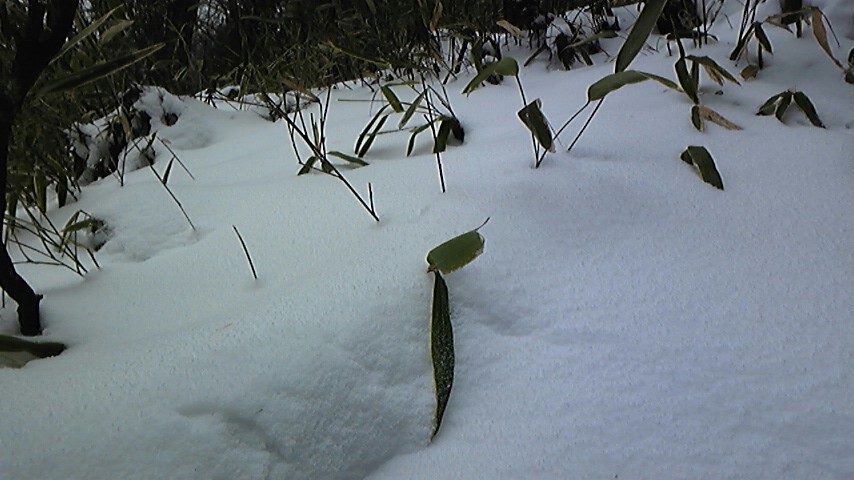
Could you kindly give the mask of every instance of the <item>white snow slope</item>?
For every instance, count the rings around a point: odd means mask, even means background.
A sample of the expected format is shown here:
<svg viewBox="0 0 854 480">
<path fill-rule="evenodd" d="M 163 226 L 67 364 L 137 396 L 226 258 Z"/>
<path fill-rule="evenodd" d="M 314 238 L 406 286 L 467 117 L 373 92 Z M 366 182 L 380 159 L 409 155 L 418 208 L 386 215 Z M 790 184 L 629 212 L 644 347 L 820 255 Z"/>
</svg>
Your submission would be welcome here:
<svg viewBox="0 0 854 480">
<path fill-rule="evenodd" d="M 381 222 L 375 223 L 338 180 L 316 173 L 300 176 L 284 122 L 269 123 L 255 113 L 183 99 L 178 124 L 157 128 L 195 175 L 195 181 L 175 167 L 168 182 L 197 228 L 193 231 L 150 170 L 130 172 L 123 187 L 112 177 L 86 187 L 79 201 L 51 214 L 59 225 L 79 208 L 107 221 L 114 234 L 98 255 L 102 267 L 81 279 L 59 269 L 22 265 L 21 270 L 42 294 L 46 338 L 70 345 L 61 356 L 0 370 L 0 478 L 5 479 L 696 479 L 846 479 L 854 475 L 854 116 L 851 89 L 805 28 L 804 38 L 768 28 L 775 52 L 757 79 L 720 88 L 703 77 L 702 102 L 745 129 L 732 132 L 711 124 L 704 134 L 690 126 L 688 98 L 650 81 L 611 94 L 571 154 L 565 150 L 582 121 L 576 121 L 540 169 L 533 169 L 530 137 L 515 117 L 522 102 L 512 79 L 460 96 L 468 76 L 448 85 L 452 106 L 466 129 L 465 145 L 449 147 L 442 157 L 448 192 L 440 193 L 436 167 L 426 135 L 407 159 L 405 133 L 382 135 L 367 156 L 370 166 L 342 171 L 363 195 L 370 181 Z M 429 443 L 434 405 L 428 338 L 432 283 L 424 258 L 429 249 L 484 222 L 485 252 L 475 262 L 449 277 L 457 359 L 455 383 L 440 434 Z M 557 127 L 584 103 L 588 85 L 614 70 L 601 54 L 595 66 L 562 71 L 539 60 L 520 72 L 528 99 L 542 98 L 545 115 Z M 332 94 L 328 147 L 347 152 L 378 106 L 340 99 L 370 100 L 368 88 L 339 89 Z M 801 113 L 791 110 L 783 122 L 753 114 L 766 98 L 788 88 L 805 91 L 828 128 L 813 128 Z M 714 157 L 727 190 L 718 191 L 678 158 L 688 145 L 705 145 Z M 841 39 L 835 55 L 843 59 L 854 42 L 851 5 L 829 2 L 823 6 Z M 743 66 L 725 60 L 738 33 L 721 20 L 715 25 L 721 42 L 691 53 L 711 56 L 735 73 Z M 662 41 L 659 53 L 644 51 L 631 67 L 675 78 Z M 254 282 L 232 225 L 238 226 L 259 271 Z M 1 312 L 0 332 L 18 331 L 12 306 Z M 163 172 L 169 157 L 162 147 L 156 169 Z"/>
</svg>

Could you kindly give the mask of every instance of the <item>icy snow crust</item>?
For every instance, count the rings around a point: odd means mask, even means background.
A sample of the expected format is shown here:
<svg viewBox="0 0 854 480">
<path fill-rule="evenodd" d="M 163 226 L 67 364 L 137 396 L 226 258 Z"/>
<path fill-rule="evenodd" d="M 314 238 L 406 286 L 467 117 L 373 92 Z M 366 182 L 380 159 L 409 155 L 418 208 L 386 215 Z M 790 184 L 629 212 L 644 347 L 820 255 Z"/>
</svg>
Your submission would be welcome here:
<svg viewBox="0 0 854 480">
<path fill-rule="evenodd" d="M 718 90 L 704 79 L 703 102 L 746 129 L 732 133 L 712 125 L 703 135 L 690 127 L 687 98 L 650 82 L 611 95 L 572 154 L 561 148 L 533 171 L 529 136 L 514 118 L 522 104 L 512 81 L 459 96 L 467 77 L 449 85 L 454 109 L 467 130 L 466 143 L 442 154 L 449 192 L 441 194 L 429 142 L 420 140 L 412 158 L 403 157 L 408 134 L 382 135 L 368 156 L 371 166 L 344 172 L 360 192 L 371 181 L 381 222 L 375 224 L 337 180 L 316 174 L 299 177 L 284 123 L 268 123 L 255 114 L 183 99 L 178 124 L 154 128 L 171 143 L 197 180 L 174 167 L 169 183 L 197 227 L 194 232 L 148 168 L 128 174 L 124 188 L 110 177 L 85 188 L 80 201 L 52 214 L 59 224 L 79 208 L 107 221 L 114 235 L 99 255 L 103 267 L 81 280 L 54 269 L 21 267 L 42 294 L 48 339 L 68 342 L 67 353 L 17 369 L 0 369 L 0 478 L 7 479 L 461 479 L 618 478 L 625 479 L 850 478 L 854 469 L 854 334 L 854 113 L 851 89 L 812 39 L 768 29 L 776 53 L 758 80 Z M 457 352 L 456 380 L 441 433 L 428 445 L 434 403 L 427 341 L 432 283 L 423 258 L 429 249 L 487 219 L 485 254 L 449 278 Z M 528 98 L 543 98 L 546 116 L 557 126 L 584 102 L 587 85 L 614 70 L 600 59 L 600 65 L 568 72 L 546 70 L 543 61 L 521 71 Z M 371 115 L 368 104 L 337 101 L 372 98 L 369 89 L 334 90 L 329 149 L 348 151 Z M 813 128 L 801 114 L 789 113 L 784 124 L 752 113 L 766 98 L 792 86 L 809 94 L 828 129 Z M 678 156 L 687 145 L 705 145 L 716 160 L 727 191 L 707 186 Z M 633 68 L 672 77 L 673 58 L 662 53 L 641 56 Z M 724 59 L 736 34 L 719 21 L 721 42 L 698 53 Z M 243 234 L 261 278 L 253 281 L 232 225 Z M 15 332 L 14 310 L 7 307 L 0 322 L 3 333 Z M 833 25 L 846 25 L 851 12 L 839 10 Z M 162 173 L 169 155 L 161 147 L 156 168 Z M 853 42 L 848 35 L 836 55 L 842 59 Z"/>
</svg>

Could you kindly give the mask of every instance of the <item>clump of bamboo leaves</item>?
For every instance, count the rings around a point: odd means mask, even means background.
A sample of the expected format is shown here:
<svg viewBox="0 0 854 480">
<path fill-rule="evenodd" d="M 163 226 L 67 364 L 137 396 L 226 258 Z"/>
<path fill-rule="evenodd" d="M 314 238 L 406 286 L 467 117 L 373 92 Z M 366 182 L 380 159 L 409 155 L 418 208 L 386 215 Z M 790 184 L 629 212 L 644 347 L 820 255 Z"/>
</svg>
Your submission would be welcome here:
<svg viewBox="0 0 854 480">
<path fill-rule="evenodd" d="M 441 155 L 451 143 L 451 137 L 461 144 L 465 138 L 465 129 L 454 112 L 443 84 L 439 83 L 441 91 L 428 82 L 426 74 L 422 71 L 419 82 L 409 81 L 392 82 L 382 85 L 379 90 L 385 101 L 359 135 L 354 146 L 354 153 L 360 158 L 366 155 L 379 135 L 406 131 L 410 134 L 406 149 L 406 155 L 410 156 L 414 149 L 416 138 L 422 133 L 429 130 L 433 141 L 432 153 L 436 156 L 441 192 L 446 191 Z M 399 87 L 409 88 L 416 96 L 411 102 L 402 101 L 394 89 Z M 399 114 L 400 118 L 395 128 L 383 130 L 390 115 Z M 410 125 L 415 117 L 423 118 L 423 124 Z"/>
<path fill-rule="evenodd" d="M 318 172 L 329 175 L 341 181 L 362 206 L 376 222 L 380 222 L 374 203 L 372 186 L 368 183 L 368 199 L 364 198 L 343 175 L 338 167 L 329 160 L 331 156 L 357 166 L 365 166 L 369 164 L 361 158 L 346 154 L 339 151 L 328 151 L 326 143 L 326 132 L 331 94 L 331 87 L 327 87 L 325 98 L 323 102 L 307 88 L 290 80 L 284 80 L 285 85 L 292 91 L 296 92 L 319 106 L 319 117 L 310 114 L 307 121 L 304 109 L 300 108 L 293 112 L 286 112 L 279 107 L 265 94 L 261 96 L 267 97 L 267 104 L 276 109 L 279 117 L 285 120 L 294 153 L 301 167 L 297 175 L 303 175 L 312 172 Z M 310 150 L 310 156 L 303 160 L 297 140 Z"/>
<path fill-rule="evenodd" d="M 523 105 L 522 109 L 517 112 L 517 116 L 522 123 L 530 133 L 534 157 L 534 167 L 538 168 L 544 159 L 547 152 L 555 152 L 554 139 L 551 128 L 542 110 L 542 101 L 538 98 L 528 103 L 523 86 L 519 77 L 519 66 L 516 60 L 510 57 L 505 57 L 484 67 L 466 86 L 463 90 L 463 94 L 469 94 L 479 87 L 492 75 L 510 76 L 515 78 Z"/>
<path fill-rule="evenodd" d="M 826 128 L 820 119 L 814 106 L 806 94 L 801 91 L 797 91 L 790 89 L 772 96 L 761 105 L 756 114 L 762 116 L 768 116 L 773 115 L 783 124 L 783 117 L 793 103 L 804 113 L 812 125 L 821 128 Z"/>
<path fill-rule="evenodd" d="M 836 66 L 845 71 L 844 66 L 833 55 L 828 39 L 828 29 L 833 35 L 835 41 L 839 46 L 839 41 L 835 34 L 829 21 L 820 8 L 812 6 L 792 11 L 785 11 L 768 17 L 762 22 L 756 21 L 756 9 L 760 1 L 747 1 L 745 5 L 737 43 L 730 55 L 730 60 L 737 61 L 746 55 L 750 41 L 755 38 L 757 44 L 755 64 L 749 63 L 741 72 L 741 76 L 746 79 L 755 77 L 764 66 L 763 53 L 773 54 L 773 49 L 770 41 L 763 28 L 763 24 L 766 23 L 790 31 L 789 24 L 794 21 L 797 25 L 796 36 L 801 37 L 801 20 L 804 19 L 812 28 L 814 38 L 820 47 Z"/>
</svg>

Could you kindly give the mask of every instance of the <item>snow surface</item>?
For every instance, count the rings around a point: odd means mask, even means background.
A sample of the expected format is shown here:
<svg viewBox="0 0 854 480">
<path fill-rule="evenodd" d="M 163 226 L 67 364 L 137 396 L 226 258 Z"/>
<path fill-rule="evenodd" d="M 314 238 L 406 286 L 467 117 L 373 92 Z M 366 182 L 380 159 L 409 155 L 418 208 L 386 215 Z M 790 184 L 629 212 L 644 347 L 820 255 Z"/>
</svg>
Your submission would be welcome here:
<svg viewBox="0 0 854 480">
<path fill-rule="evenodd" d="M 406 133 L 382 135 L 367 157 L 371 166 L 342 171 L 364 195 L 371 181 L 381 222 L 375 223 L 338 180 L 318 174 L 299 176 L 284 122 L 270 123 L 255 114 L 183 99 L 178 123 L 157 128 L 195 175 L 195 181 L 175 167 L 168 182 L 196 226 L 194 231 L 148 168 L 127 174 L 123 188 L 111 177 L 86 187 L 77 203 L 51 213 L 59 225 L 79 208 L 107 221 L 113 235 L 98 255 L 102 267 L 82 279 L 57 268 L 20 266 L 41 294 L 47 338 L 70 345 L 61 356 L 0 370 L 0 479 L 560 479 L 844 479 L 854 475 L 854 288 L 854 112 L 851 89 L 805 29 L 804 39 L 769 28 L 775 52 L 757 80 L 720 89 L 704 79 L 702 102 L 746 129 L 734 133 L 713 125 L 703 134 L 690 126 L 688 98 L 649 81 L 611 94 L 572 153 L 561 147 L 533 170 L 530 137 L 514 117 L 522 104 L 513 81 L 460 96 L 466 77 L 448 85 L 453 107 L 466 129 L 466 145 L 449 147 L 442 157 L 449 191 L 441 193 L 427 137 L 405 158 Z M 448 276 L 457 353 L 456 380 L 441 431 L 430 444 L 434 398 L 427 340 L 432 284 L 423 258 L 431 248 L 484 222 L 485 253 L 471 265 Z M 538 60 L 520 73 L 528 98 L 541 98 L 550 122 L 560 126 L 585 100 L 586 86 L 614 70 L 599 54 L 596 66 L 565 72 Z M 333 90 L 328 147 L 347 152 L 377 107 L 361 102 L 373 96 L 366 87 Z M 787 114 L 785 124 L 753 113 L 766 98 L 792 86 L 809 95 L 828 129 L 813 128 L 798 111 Z M 716 160 L 727 191 L 707 186 L 678 156 L 687 145 L 705 145 Z M 853 6 L 829 1 L 824 7 L 842 40 L 835 54 L 843 59 L 854 42 Z M 665 48 L 639 56 L 632 68 L 674 77 Z M 718 21 L 720 43 L 699 50 L 736 72 L 726 59 L 737 32 Z M 240 229 L 259 272 L 254 282 L 232 225 Z M 16 332 L 14 308 L 3 310 L 0 332 Z M 156 168 L 162 173 L 170 156 L 160 147 Z M 568 144 L 580 121 L 560 138 Z"/>
</svg>

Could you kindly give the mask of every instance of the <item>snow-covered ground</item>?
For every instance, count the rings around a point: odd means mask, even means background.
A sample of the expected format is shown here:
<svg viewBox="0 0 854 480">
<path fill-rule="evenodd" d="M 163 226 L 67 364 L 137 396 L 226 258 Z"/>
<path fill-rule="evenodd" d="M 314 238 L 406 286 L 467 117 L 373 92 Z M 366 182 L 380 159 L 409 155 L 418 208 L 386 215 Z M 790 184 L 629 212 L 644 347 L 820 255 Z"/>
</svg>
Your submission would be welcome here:
<svg viewBox="0 0 854 480">
<path fill-rule="evenodd" d="M 300 177 L 284 122 L 269 123 L 256 114 L 184 99 L 178 123 L 158 128 L 196 178 L 174 167 L 169 183 L 196 227 L 194 231 L 149 169 L 87 185 L 79 201 L 51 215 L 61 225 L 78 208 L 105 220 L 113 234 L 98 256 L 102 267 L 81 279 L 59 268 L 20 266 L 42 294 L 47 338 L 70 346 L 61 356 L 0 370 L 0 478 L 4 479 L 615 479 L 845 479 L 854 475 L 854 90 L 820 49 L 807 26 L 803 39 L 769 27 L 775 53 L 757 79 L 720 89 L 703 77 L 702 102 L 745 129 L 731 132 L 714 125 L 701 134 L 690 125 L 688 98 L 650 81 L 611 94 L 572 153 L 565 149 L 581 122 L 575 122 L 540 168 L 534 170 L 530 138 L 515 116 L 522 105 L 513 80 L 460 95 L 468 76 L 448 85 L 452 105 L 467 131 L 464 146 L 451 146 L 442 156 L 448 191 L 442 194 L 426 133 L 407 159 L 405 133 L 380 136 L 366 158 L 372 165 L 342 172 L 365 195 L 370 181 L 381 222 L 376 223 L 337 180 L 317 173 Z M 485 253 L 467 268 L 448 275 L 457 353 L 456 379 L 441 431 L 431 444 L 433 385 L 428 339 L 432 283 L 424 258 L 429 249 L 487 219 Z M 596 65 L 565 72 L 538 60 L 520 73 L 528 98 L 542 98 L 544 113 L 558 126 L 584 103 L 587 86 L 614 70 L 599 54 Z M 364 103 L 373 93 L 362 87 L 332 91 L 328 147 L 348 152 L 377 107 Z M 800 112 L 790 111 L 784 121 L 753 115 L 763 100 L 790 87 L 810 96 L 827 128 L 813 128 Z M 718 191 L 678 158 L 688 145 L 705 145 L 714 157 L 727 190 Z M 843 44 L 833 51 L 843 59 L 854 42 L 852 5 L 829 1 L 823 6 Z M 734 73 L 740 69 L 726 59 L 738 33 L 721 20 L 715 26 L 720 42 L 693 53 L 711 56 Z M 659 53 L 644 52 L 631 67 L 675 78 L 662 42 Z M 240 229 L 260 277 L 253 279 L 232 225 Z M 16 332 L 14 309 L 3 310 L 0 333 Z M 164 171 L 169 155 L 161 147 L 157 170 Z M 605 44 L 614 55 L 620 40 Z"/>
</svg>

